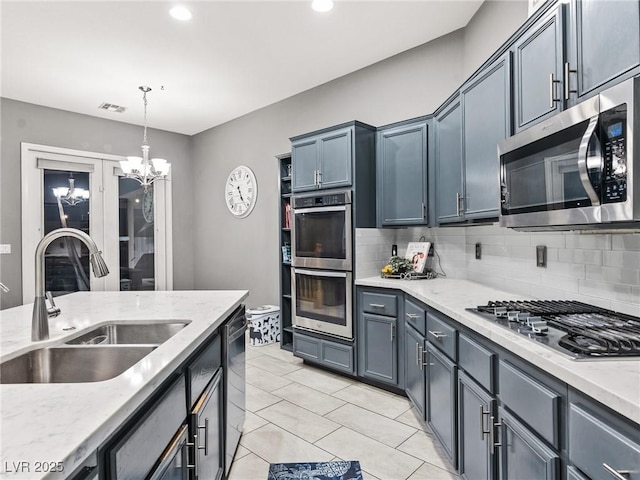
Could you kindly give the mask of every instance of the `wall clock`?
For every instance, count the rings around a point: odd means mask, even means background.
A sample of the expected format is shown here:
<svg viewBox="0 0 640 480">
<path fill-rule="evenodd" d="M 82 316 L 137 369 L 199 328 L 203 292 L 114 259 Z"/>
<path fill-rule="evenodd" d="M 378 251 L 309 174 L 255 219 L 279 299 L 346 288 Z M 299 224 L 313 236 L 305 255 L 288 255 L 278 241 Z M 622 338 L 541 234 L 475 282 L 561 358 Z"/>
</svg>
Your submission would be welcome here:
<svg viewBox="0 0 640 480">
<path fill-rule="evenodd" d="M 240 165 L 231 172 L 227 179 L 225 189 L 225 202 L 231 214 L 238 218 L 244 218 L 248 216 L 254 208 L 257 197 L 257 183 L 255 175 L 250 168 Z"/>
</svg>

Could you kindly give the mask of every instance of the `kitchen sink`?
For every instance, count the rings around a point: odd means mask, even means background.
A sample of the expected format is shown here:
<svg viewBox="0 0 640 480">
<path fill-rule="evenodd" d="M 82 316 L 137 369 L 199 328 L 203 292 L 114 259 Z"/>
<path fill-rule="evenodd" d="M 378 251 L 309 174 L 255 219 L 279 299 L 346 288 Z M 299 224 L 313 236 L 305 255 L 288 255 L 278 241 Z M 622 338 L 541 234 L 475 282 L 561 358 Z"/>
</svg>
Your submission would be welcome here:
<svg viewBox="0 0 640 480">
<path fill-rule="evenodd" d="M 71 345 L 101 345 L 130 344 L 159 345 L 167 340 L 184 328 L 190 322 L 186 321 L 171 321 L 173 322 L 150 323 L 116 322 L 103 325 L 95 328 L 65 343 Z"/>
<path fill-rule="evenodd" d="M 122 373 L 154 350 L 157 346 L 112 346 L 74 347 L 50 347 L 33 350 L 0 364 L 0 384 L 49 383 L 74 383 L 103 381 L 113 378 Z"/>
</svg>

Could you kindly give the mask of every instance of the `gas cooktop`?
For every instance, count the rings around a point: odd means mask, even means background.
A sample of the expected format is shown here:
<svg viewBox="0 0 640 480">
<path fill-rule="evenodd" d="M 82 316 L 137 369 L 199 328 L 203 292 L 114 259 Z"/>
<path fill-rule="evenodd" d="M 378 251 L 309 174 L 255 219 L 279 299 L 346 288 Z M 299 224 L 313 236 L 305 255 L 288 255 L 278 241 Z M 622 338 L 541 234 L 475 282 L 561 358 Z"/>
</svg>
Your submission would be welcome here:
<svg viewBox="0 0 640 480">
<path fill-rule="evenodd" d="M 501 325 L 526 336 L 533 340 L 577 359 L 635 357 L 640 356 L 640 318 L 611 311 L 576 301 L 530 300 L 532 301 L 490 301 L 485 305 L 467 309 Z"/>
</svg>

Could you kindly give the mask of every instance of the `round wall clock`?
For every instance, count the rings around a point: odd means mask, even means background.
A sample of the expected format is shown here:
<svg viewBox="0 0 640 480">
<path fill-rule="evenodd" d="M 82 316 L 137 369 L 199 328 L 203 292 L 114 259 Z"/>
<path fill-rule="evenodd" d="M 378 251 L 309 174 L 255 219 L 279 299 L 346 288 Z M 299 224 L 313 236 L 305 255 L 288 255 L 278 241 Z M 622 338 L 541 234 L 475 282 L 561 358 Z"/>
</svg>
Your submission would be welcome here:
<svg viewBox="0 0 640 480">
<path fill-rule="evenodd" d="M 257 183 L 256 178 L 251 169 L 242 165 L 235 168 L 230 174 L 227 179 L 225 189 L 225 202 L 231 214 L 238 218 L 244 218 L 248 216 L 254 208 L 257 197 Z"/>
</svg>

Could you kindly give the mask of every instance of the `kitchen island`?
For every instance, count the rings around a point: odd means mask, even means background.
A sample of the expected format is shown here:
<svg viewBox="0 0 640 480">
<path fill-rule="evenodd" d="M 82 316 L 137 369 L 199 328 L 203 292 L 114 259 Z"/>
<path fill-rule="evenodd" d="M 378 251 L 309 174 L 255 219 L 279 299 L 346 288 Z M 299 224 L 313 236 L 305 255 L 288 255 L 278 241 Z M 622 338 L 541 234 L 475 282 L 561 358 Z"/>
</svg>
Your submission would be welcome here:
<svg viewBox="0 0 640 480">
<path fill-rule="evenodd" d="M 186 326 L 120 375 L 105 381 L 78 383 L 0 384 L 0 477 L 16 479 L 67 478 L 88 459 L 95 457 L 97 451 L 156 391 L 228 318 L 249 294 L 246 290 L 225 291 L 119 292 L 80 292 L 55 299 L 62 313 L 57 318 L 50 318 L 50 340 L 31 342 L 32 304 L 0 311 L 0 361 L 4 362 L 33 349 L 62 344 L 97 325 L 109 322 L 153 322 L 174 320 L 188 322 Z"/>
</svg>

